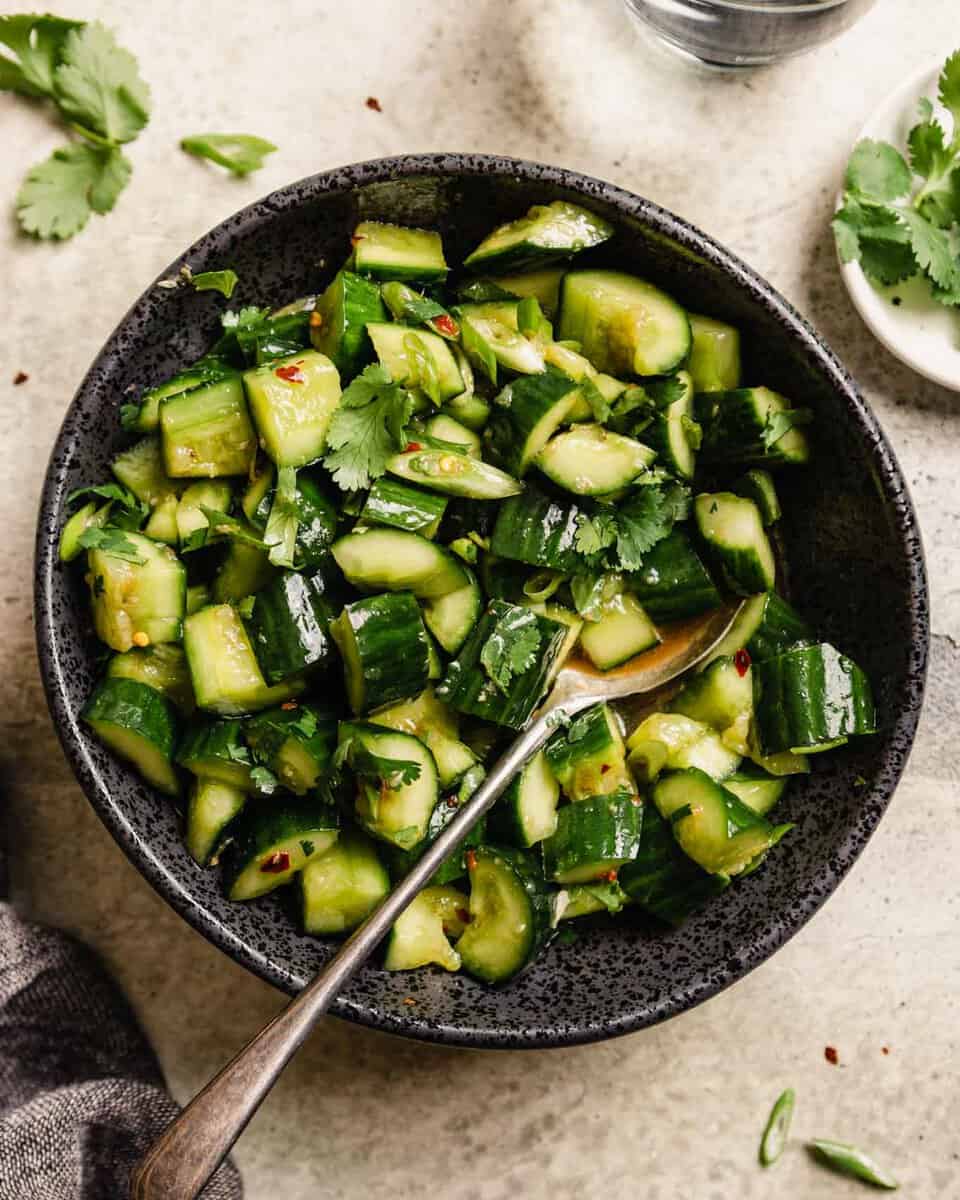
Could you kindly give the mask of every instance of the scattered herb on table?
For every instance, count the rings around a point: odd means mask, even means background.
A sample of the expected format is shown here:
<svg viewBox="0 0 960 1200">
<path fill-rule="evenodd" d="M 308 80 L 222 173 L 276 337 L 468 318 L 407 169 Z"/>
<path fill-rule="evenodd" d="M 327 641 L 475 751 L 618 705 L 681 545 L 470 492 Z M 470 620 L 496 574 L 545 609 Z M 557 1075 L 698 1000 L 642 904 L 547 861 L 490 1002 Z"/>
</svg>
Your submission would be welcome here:
<svg viewBox="0 0 960 1200">
<path fill-rule="evenodd" d="M 855 1146 L 826 1139 L 814 1139 L 808 1145 L 810 1152 L 817 1161 L 840 1173 L 857 1178 L 876 1187 L 888 1190 L 898 1190 L 899 1183 L 883 1168 L 869 1156 Z"/>
<path fill-rule="evenodd" d="M 277 147 L 272 143 L 256 135 L 207 133 L 187 136 L 180 140 L 181 149 L 194 156 L 204 158 L 225 168 L 237 176 L 242 177 L 263 167 L 265 156 L 276 151 Z"/>
<path fill-rule="evenodd" d="M 787 1143 L 795 1102 L 795 1094 L 793 1089 L 788 1088 L 779 1096 L 772 1109 L 763 1133 L 759 1150 L 759 1161 L 765 1168 L 774 1165 L 781 1156 Z"/>
</svg>

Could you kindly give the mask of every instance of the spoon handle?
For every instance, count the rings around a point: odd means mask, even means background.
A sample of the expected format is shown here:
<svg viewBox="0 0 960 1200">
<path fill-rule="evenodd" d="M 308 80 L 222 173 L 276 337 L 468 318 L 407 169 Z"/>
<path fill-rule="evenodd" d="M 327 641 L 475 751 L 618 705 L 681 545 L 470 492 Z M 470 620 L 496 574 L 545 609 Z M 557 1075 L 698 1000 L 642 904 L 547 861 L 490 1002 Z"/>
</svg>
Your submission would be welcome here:
<svg viewBox="0 0 960 1200">
<path fill-rule="evenodd" d="M 490 808 L 525 762 L 544 744 L 555 726 L 549 700 L 532 724 L 511 744 L 467 803 L 427 849 L 419 861 L 346 942 L 316 977 L 199 1092 L 156 1142 L 135 1172 L 131 1187 L 131 1200 L 193 1200 L 221 1163 L 289 1061 L 341 989 L 359 969 L 401 913 L 428 882 L 441 863 L 458 848 L 479 818 Z M 588 697 L 579 697 L 562 705 L 569 715 L 590 703 Z"/>
</svg>

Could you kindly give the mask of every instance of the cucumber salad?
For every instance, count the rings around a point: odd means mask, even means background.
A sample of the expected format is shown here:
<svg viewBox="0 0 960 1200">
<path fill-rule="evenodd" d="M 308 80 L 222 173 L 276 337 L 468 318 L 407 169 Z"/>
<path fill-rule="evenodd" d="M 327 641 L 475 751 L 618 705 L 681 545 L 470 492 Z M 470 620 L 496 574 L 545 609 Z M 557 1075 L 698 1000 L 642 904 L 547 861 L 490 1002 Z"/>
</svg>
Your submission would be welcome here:
<svg viewBox="0 0 960 1200">
<path fill-rule="evenodd" d="M 369 220 L 356 226 L 348 259 L 323 292 L 275 310 L 250 306 L 222 314 L 223 335 L 202 359 L 120 409 L 129 444 L 111 461 L 112 480 L 72 493 L 59 556 L 82 570 L 106 666 L 82 714 L 88 727 L 157 790 L 184 803 L 186 846 L 200 868 L 218 867 L 229 899 L 247 902 L 282 887 L 306 933 L 343 935 L 360 924 L 478 786 L 498 752 L 530 719 L 568 655 L 609 671 L 658 645 L 664 628 L 746 597 L 729 632 L 704 663 L 631 730 L 603 703 L 562 725 L 397 922 L 385 948 L 388 970 L 435 965 L 500 984 L 528 965 L 568 919 L 629 909 L 674 926 L 753 869 L 790 828 L 771 817 L 792 776 L 810 771 L 811 756 L 876 730 L 870 684 L 859 667 L 814 632 L 778 591 L 776 473 L 801 470 L 811 454 L 806 411 L 756 380 L 741 381 L 739 331 L 724 322 L 687 311 L 653 283 L 592 261 L 614 230 L 600 216 L 558 200 L 494 230 L 451 272 L 439 233 Z"/>
</svg>

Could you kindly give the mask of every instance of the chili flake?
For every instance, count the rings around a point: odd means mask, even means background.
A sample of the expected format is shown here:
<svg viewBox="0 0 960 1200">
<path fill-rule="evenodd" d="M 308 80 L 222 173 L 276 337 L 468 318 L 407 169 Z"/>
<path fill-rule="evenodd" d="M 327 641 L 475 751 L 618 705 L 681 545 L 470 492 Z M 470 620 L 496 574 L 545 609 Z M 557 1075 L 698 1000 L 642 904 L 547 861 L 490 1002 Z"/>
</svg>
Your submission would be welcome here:
<svg viewBox="0 0 960 1200">
<path fill-rule="evenodd" d="M 475 851 L 471 850 L 468 850 L 465 855 L 465 861 L 468 872 L 471 872 L 475 870 L 477 865 L 477 859 Z"/>
<path fill-rule="evenodd" d="M 433 319 L 432 324 L 437 331 L 450 337 L 454 337 L 458 335 L 459 331 L 459 327 L 452 317 L 446 314 L 442 314 Z"/>
<path fill-rule="evenodd" d="M 22 371 L 18 371 L 13 379 L 13 384 L 18 387 L 28 381 L 29 375 Z"/>
<path fill-rule="evenodd" d="M 309 326 L 317 328 L 323 325 L 323 317 L 321 313 L 315 310 L 311 312 L 309 319 Z"/>
<path fill-rule="evenodd" d="M 274 874 L 282 873 L 290 868 L 290 854 L 286 851 L 277 851 L 262 862 L 260 872 Z"/>
<path fill-rule="evenodd" d="M 406 446 L 405 452 L 414 452 L 419 451 L 423 448 L 421 443 L 410 441 Z"/>
<path fill-rule="evenodd" d="M 834 1046 L 826 1046 L 824 1052 L 824 1056 L 827 1062 L 833 1065 L 837 1065 L 839 1060 L 838 1052 Z"/>
<path fill-rule="evenodd" d="M 293 700 L 289 700 L 282 703 L 280 707 L 284 711 L 291 711 L 295 710 L 298 706 L 297 702 Z"/>
<path fill-rule="evenodd" d="M 468 910 L 462 908 L 456 909 L 456 915 L 461 922 L 468 925 L 472 919 L 471 915 Z"/>
<path fill-rule="evenodd" d="M 368 96 L 366 99 L 365 104 L 367 108 L 377 112 L 383 112 L 382 107 L 378 99 L 373 96 Z"/>
<path fill-rule="evenodd" d="M 752 660 L 750 655 L 746 648 L 741 648 L 734 654 L 734 664 L 738 674 L 741 678 L 745 676 L 750 668 Z"/>
<path fill-rule="evenodd" d="M 618 876 L 616 869 L 611 869 L 602 875 L 601 878 L 610 883 L 616 883 Z"/>
<path fill-rule="evenodd" d="M 404 998 L 403 1003 L 407 1006 L 414 1006 L 418 1003 L 415 998 L 409 996 Z"/>
<path fill-rule="evenodd" d="M 601 775 L 604 775 L 611 769 L 610 764 L 604 763 L 601 766 L 600 771 Z"/>
<path fill-rule="evenodd" d="M 291 383 L 302 384 L 306 382 L 305 377 L 300 369 L 301 363 L 297 363 L 275 368 L 274 373 L 280 378 Z"/>
</svg>

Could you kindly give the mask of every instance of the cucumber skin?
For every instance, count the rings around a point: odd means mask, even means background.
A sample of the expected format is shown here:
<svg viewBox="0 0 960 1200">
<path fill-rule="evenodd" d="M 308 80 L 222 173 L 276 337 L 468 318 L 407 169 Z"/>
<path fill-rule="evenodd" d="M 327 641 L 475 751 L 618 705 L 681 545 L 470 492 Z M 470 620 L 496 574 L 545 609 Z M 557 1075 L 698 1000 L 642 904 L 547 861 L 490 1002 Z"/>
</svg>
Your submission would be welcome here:
<svg viewBox="0 0 960 1200">
<path fill-rule="evenodd" d="M 794 649 L 756 664 L 753 669 L 755 718 L 762 752 L 768 755 L 795 748 L 812 748 L 825 743 L 877 732 L 876 715 L 869 680 L 858 666 L 826 642 Z"/>
<path fill-rule="evenodd" d="M 426 836 L 419 844 L 407 850 L 393 845 L 386 847 L 391 878 L 395 881 L 402 879 L 413 867 L 447 824 L 458 814 L 461 806 L 459 802 L 453 805 L 449 803 L 450 797 L 442 797 L 435 806 L 428 823 Z M 469 849 L 483 844 L 486 836 L 486 817 L 481 817 L 467 835 L 460 848 L 443 862 L 431 878 L 427 886 L 448 884 L 463 878 L 466 873 L 465 853 Z"/>
<path fill-rule="evenodd" d="M 249 637 L 262 673 L 269 684 L 276 684 L 307 669 L 324 670 L 334 662 L 336 652 L 328 629 L 334 613 L 324 595 L 322 582 L 296 572 L 285 572 L 256 594 L 252 614 L 246 623 Z"/>
<path fill-rule="evenodd" d="M 493 415 L 486 431 L 488 445 L 494 457 L 510 475 L 521 478 L 533 463 L 549 436 L 569 412 L 576 399 L 579 384 L 554 367 L 550 366 L 539 374 L 520 376 L 506 386 L 497 398 Z M 531 435 L 547 419 L 554 421 L 541 445 L 530 446 Z"/>
<path fill-rule="evenodd" d="M 701 460 L 706 464 L 735 464 L 769 466 L 788 465 L 806 462 L 809 458 L 809 447 L 804 436 L 804 451 L 798 454 L 785 454 L 779 441 L 768 448 L 762 443 L 765 421 L 759 421 L 751 388 L 740 388 L 722 392 L 702 392 L 697 394 L 695 400 L 696 417 L 702 428 Z M 780 408 L 787 408 L 787 403 L 780 397 Z"/>
<path fill-rule="evenodd" d="M 499 557 L 569 573 L 583 568 L 583 556 L 576 550 L 577 517 L 589 511 L 572 502 L 565 503 L 551 499 L 531 486 L 521 494 L 507 500 L 500 506 L 491 540 L 491 552 Z"/>
<path fill-rule="evenodd" d="M 555 881 L 562 875 L 587 863 L 607 861 L 613 863 L 632 860 L 639 851 L 642 820 L 642 808 L 638 797 L 616 796 L 595 796 L 566 805 L 559 810 L 557 829 L 553 835 L 542 843 L 544 874 Z"/>
<path fill-rule="evenodd" d="M 89 724 L 96 721 L 101 721 L 138 734 L 147 740 L 172 764 L 179 731 L 179 722 L 173 705 L 162 693 L 144 683 L 128 678 L 108 677 L 100 682 L 88 700 L 80 714 L 81 720 Z M 149 718 L 149 728 L 144 731 L 144 714 Z"/>
<path fill-rule="evenodd" d="M 352 377 L 372 355 L 372 348 L 366 329 L 367 322 L 382 322 L 388 320 L 388 313 L 381 299 L 379 286 L 351 271 L 341 270 L 318 300 L 316 310 L 323 322 L 318 326 L 310 325 L 310 337 L 313 347 L 331 359 L 343 377 Z"/>
<path fill-rule="evenodd" d="M 382 477 L 373 482 L 359 519 L 368 523 L 378 524 L 420 534 L 430 539 L 434 538 L 447 506 L 448 498 L 401 481 Z"/>
<path fill-rule="evenodd" d="M 813 640 L 813 631 L 790 604 L 775 592 L 770 591 L 764 607 L 761 621 L 747 642 L 746 647 L 753 663 L 762 662 L 801 644 L 807 644 Z"/>
<path fill-rule="evenodd" d="M 722 598 L 701 558 L 697 553 L 687 532 L 680 528 L 676 528 L 645 555 L 642 569 L 627 576 L 628 587 L 634 593 L 648 615 L 654 621 L 670 621 L 694 616 L 720 607 Z"/>
<path fill-rule="evenodd" d="M 545 746 L 545 753 L 551 770 L 570 799 L 574 801 L 586 800 L 587 794 L 579 792 L 576 786 L 578 774 L 586 766 L 597 763 L 597 777 L 599 781 L 601 766 L 608 765 L 622 772 L 625 760 L 625 750 L 622 738 L 613 738 L 608 722 L 613 718 L 606 704 L 601 703 L 580 714 L 571 724 L 570 729 L 558 731 Z M 593 787 L 589 795 L 596 795 L 599 787 Z"/>
<path fill-rule="evenodd" d="M 253 860 L 278 842 L 301 835 L 308 841 L 311 833 L 333 832 L 340 829 L 340 817 L 335 809 L 314 797 L 285 797 L 281 800 L 273 799 L 266 803 L 248 804 L 228 826 L 224 832 L 230 839 L 229 853 L 224 864 L 223 886 L 228 897 L 236 880 L 251 864 Z"/>
<path fill-rule="evenodd" d="M 345 606 L 339 620 L 349 624 L 356 643 L 363 679 L 364 711 L 418 694 L 427 686 L 429 674 L 429 645 L 420 610 L 411 592 L 392 592 L 366 598 Z"/>
<path fill-rule="evenodd" d="M 321 486 L 305 469 L 297 474 L 296 505 L 299 521 L 296 538 L 297 558 L 308 568 L 319 565 L 324 559 L 336 536 L 338 517 L 336 509 L 324 492 Z"/>
<path fill-rule="evenodd" d="M 253 790 L 250 781 L 250 772 L 253 762 L 243 737 L 244 731 L 243 722 L 236 720 L 210 718 L 192 721 L 187 727 L 180 742 L 176 762 L 196 775 L 205 775 L 247 790 Z M 192 764 L 211 761 L 224 763 L 223 773 L 216 770 L 195 771 Z"/>
</svg>

